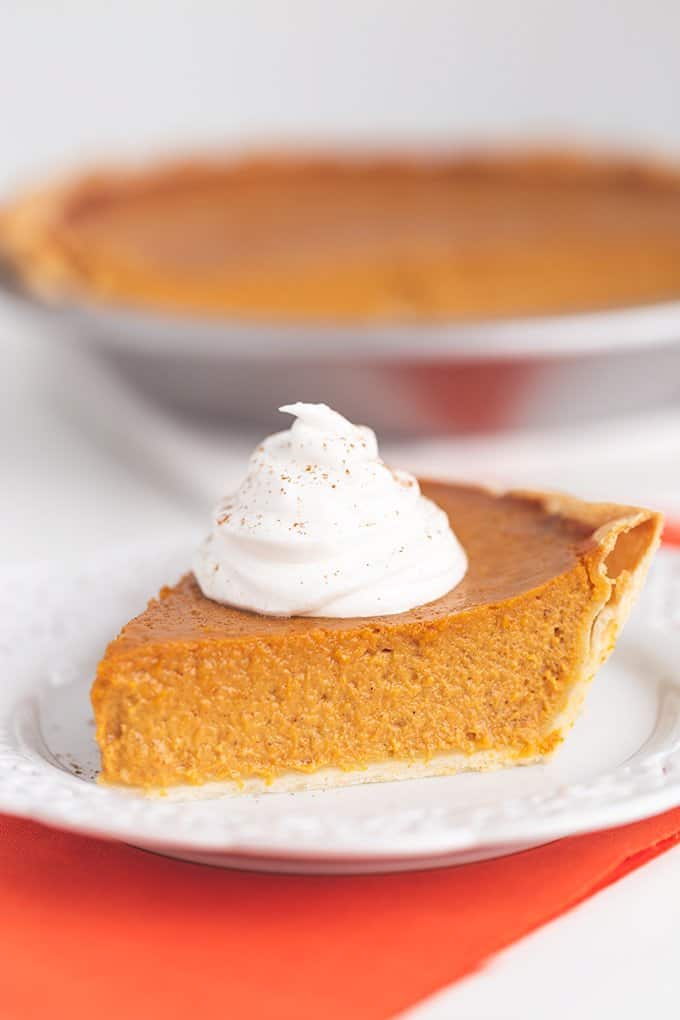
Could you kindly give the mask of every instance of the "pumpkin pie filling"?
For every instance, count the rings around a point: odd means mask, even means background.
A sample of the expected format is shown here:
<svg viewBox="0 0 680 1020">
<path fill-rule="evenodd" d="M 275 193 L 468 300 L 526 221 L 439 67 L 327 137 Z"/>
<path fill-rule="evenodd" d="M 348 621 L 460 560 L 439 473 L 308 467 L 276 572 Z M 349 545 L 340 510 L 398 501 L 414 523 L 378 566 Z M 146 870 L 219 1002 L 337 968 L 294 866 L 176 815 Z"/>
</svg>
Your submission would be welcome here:
<svg viewBox="0 0 680 1020">
<path fill-rule="evenodd" d="M 25 279 L 42 294 L 160 311 L 278 321 L 437 321 L 573 311 L 678 299 L 680 295 L 680 174 L 630 160 L 518 153 L 411 158 L 338 155 L 202 161 L 124 172 L 103 172 L 17 200 L 0 217 L 0 249 Z"/>
<path fill-rule="evenodd" d="M 422 492 L 446 511 L 469 557 L 468 573 L 450 593 L 428 604 L 397 615 L 356 619 L 269 617 L 223 605 L 205 597 L 192 574 L 166 589 L 110 644 L 99 667 L 92 692 L 104 781 L 151 789 L 224 780 L 249 788 L 291 789 L 495 767 L 544 759 L 556 749 L 574 721 L 593 675 L 611 651 L 659 540 L 661 516 L 635 508 L 585 503 L 562 496 L 514 493 L 500 495 L 465 486 L 425 483 Z"/>
</svg>

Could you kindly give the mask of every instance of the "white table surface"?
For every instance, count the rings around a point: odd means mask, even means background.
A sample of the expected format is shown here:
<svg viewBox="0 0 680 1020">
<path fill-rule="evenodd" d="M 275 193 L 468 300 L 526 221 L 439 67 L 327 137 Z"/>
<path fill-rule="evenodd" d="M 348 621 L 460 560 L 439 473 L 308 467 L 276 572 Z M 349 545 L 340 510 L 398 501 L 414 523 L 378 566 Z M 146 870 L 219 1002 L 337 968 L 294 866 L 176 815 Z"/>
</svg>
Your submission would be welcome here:
<svg viewBox="0 0 680 1020">
<path fill-rule="evenodd" d="M 127 433 L 109 412 L 118 399 L 124 405 L 125 395 L 111 390 L 98 407 L 82 393 L 85 369 L 75 353 L 46 343 L 13 309 L 0 304 L 0 560 L 83 557 L 111 543 L 134 541 L 148 535 L 201 529 L 212 484 L 218 494 L 226 478 L 237 472 L 247 446 L 238 441 L 221 451 L 214 443 L 196 469 L 195 444 L 177 433 L 175 446 L 154 454 L 134 435 L 136 407 L 129 408 Z M 615 1016 L 619 1019 L 677 1015 L 680 1001 L 680 920 L 680 847 L 662 856 L 496 957 L 483 971 L 420 1004 L 407 1015 L 418 1020 L 545 1019 L 548 1007 L 552 1018 Z M 473 473 L 523 484 L 554 484 L 555 475 L 565 476 L 585 494 L 660 502 L 670 509 L 680 509 L 680 421 L 661 418 L 631 431 L 639 448 L 627 440 L 628 457 L 613 457 L 608 436 L 600 429 L 588 445 L 581 440 L 547 457 L 524 440 L 508 443 L 503 459 L 505 476 L 499 477 L 485 444 L 433 445 L 402 454 L 412 465 L 455 465 L 454 474 Z M 184 487 L 175 475 L 184 462 L 191 485 Z M 172 472 L 163 459 L 173 459 Z"/>
</svg>

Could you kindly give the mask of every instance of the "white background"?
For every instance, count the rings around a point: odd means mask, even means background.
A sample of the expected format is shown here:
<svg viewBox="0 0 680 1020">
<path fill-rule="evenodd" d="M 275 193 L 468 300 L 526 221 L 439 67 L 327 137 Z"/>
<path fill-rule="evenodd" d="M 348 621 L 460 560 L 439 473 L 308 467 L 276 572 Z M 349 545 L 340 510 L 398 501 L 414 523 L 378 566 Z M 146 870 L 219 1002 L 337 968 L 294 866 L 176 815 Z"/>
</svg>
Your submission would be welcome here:
<svg viewBox="0 0 680 1020">
<path fill-rule="evenodd" d="M 241 0 L 157 0 L 99 0 L 2 0 L 0 14 L 0 189 L 12 187 L 62 166 L 108 155 L 137 154 L 194 143 L 205 145 L 348 138 L 368 145 L 398 140 L 413 143 L 563 139 L 680 152 L 680 5 L 674 0 L 514 0 Z"/>
</svg>

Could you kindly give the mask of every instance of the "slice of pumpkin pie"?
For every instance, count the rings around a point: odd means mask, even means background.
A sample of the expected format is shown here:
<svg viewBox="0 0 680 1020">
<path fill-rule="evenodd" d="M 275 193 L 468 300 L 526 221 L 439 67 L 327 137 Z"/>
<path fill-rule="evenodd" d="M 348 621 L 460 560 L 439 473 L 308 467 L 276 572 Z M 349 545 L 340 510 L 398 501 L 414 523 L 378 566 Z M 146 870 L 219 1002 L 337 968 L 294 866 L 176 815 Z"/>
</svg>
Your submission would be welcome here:
<svg viewBox="0 0 680 1020">
<path fill-rule="evenodd" d="M 497 494 L 469 486 L 424 482 L 388 468 L 378 459 L 374 436 L 320 405 L 294 405 L 295 425 L 258 446 L 241 489 L 217 508 L 212 532 L 197 555 L 193 571 L 166 589 L 108 645 L 92 689 L 103 781 L 148 789 L 229 780 L 239 789 L 294 789 L 441 774 L 540 761 L 554 753 L 574 722 L 593 676 L 609 655 L 638 592 L 660 536 L 661 515 L 635 507 L 586 503 L 563 495 L 519 492 Z"/>
</svg>

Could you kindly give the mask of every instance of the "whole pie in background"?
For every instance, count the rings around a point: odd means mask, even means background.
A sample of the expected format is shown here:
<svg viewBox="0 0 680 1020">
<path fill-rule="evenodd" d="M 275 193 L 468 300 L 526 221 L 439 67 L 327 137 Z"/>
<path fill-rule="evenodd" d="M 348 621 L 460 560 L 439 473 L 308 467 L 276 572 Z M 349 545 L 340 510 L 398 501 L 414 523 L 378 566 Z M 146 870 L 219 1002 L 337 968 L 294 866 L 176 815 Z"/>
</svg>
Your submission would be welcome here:
<svg viewBox="0 0 680 1020">
<path fill-rule="evenodd" d="M 31 194 L 7 207 L 0 223 L 0 249 L 13 269 L 42 295 L 158 310 L 256 320 L 352 322 L 473 319 L 634 305 L 677 298 L 680 293 L 680 175 L 630 160 L 542 154 L 364 157 L 330 153 L 324 156 L 198 160 L 119 172 L 101 172 Z"/>
</svg>

